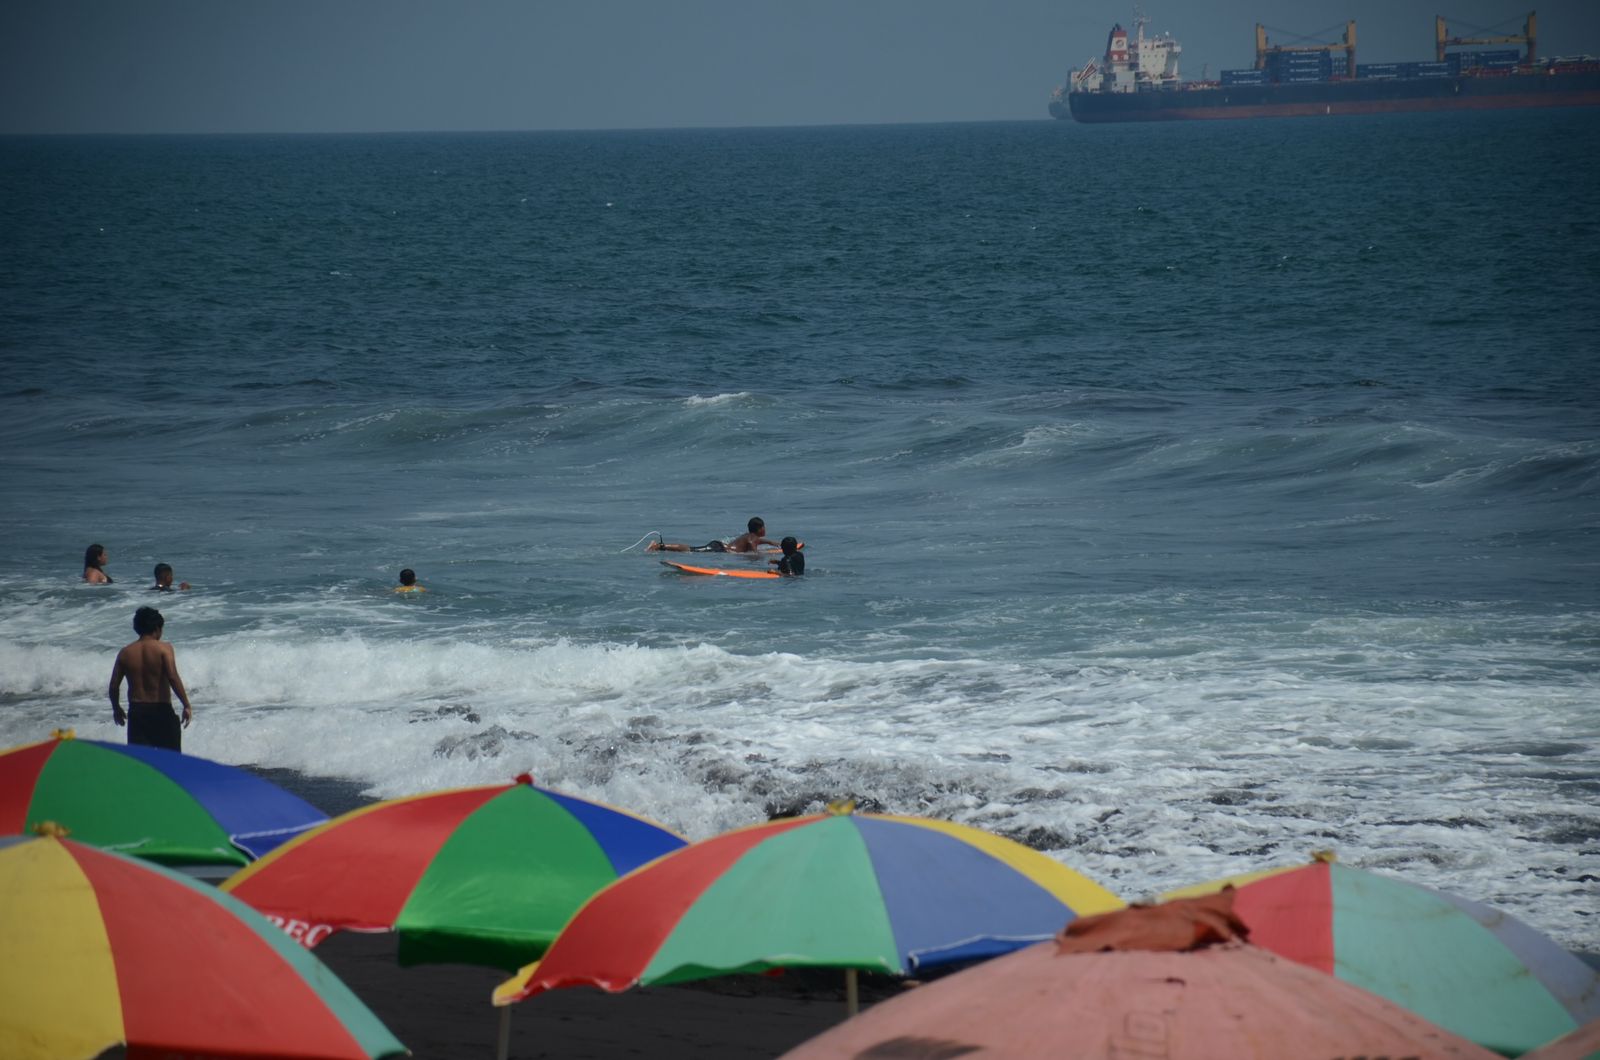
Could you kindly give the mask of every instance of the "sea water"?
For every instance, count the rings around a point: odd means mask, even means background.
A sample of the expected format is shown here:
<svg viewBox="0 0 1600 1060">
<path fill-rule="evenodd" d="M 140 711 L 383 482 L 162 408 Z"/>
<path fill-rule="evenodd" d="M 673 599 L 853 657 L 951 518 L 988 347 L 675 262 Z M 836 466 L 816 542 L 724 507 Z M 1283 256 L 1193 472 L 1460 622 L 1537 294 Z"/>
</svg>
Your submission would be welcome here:
<svg viewBox="0 0 1600 1060">
<path fill-rule="evenodd" d="M 197 710 L 186 751 L 359 783 L 374 797 L 532 776 L 545 785 L 630 808 L 696 838 L 846 796 L 868 809 L 955 819 L 1033 844 L 1130 898 L 1332 850 L 1344 861 L 1496 904 L 1574 948 L 1600 949 L 1600 408 L 1600 181 L 1600 111 L 1575 110 L 1102 127 L 1063 123 L 531 134 L 0 139 L 0 746 L 40 740 L 59 727 L 114 741 L 105 683 L 136 606 L 159 606 Z M 741 533 L 751 515 L 806 542 L 805 578 L 764 581 L 677 575 L 643 550 L 647 535 L 696 544 Z M 112 587 L 80 584 L 80 556 L 91 541 L 107 546 Z M 160 596 L 147 589 L 161 560 L 194 588 Z M 414 567 L 427 594 L 392 593 L 400 568 Z"/>
</svg>

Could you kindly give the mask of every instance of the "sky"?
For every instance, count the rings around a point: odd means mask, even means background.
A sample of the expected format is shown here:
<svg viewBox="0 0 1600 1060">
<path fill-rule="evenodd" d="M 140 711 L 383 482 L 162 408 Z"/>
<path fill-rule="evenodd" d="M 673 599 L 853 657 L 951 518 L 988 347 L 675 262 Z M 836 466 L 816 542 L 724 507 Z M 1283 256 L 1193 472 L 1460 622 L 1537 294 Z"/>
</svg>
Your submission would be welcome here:
<svg viewBox="0 0 1600 1060">
<path fill-rule="evenodd" d="M 1132 24 L 1133 5 L 1115 0 L 264 0 L 0 0 L 0 133 L 207 133 L 519 130 L 864 124 L 1044 119 L 1050 93 L 1072 67 L 1102 53 L 1112 23 Z M 1188 78 L 1252 64 L 1255 23 L 1264 23 L 1274 44 L 1337 39 L 1347 18 L 1358 22 L 1358 55 L 1364 63 L 1432 58 L 1434 14 L 1445 15 L 1455 34 L 1488 27 L 1516 33 L 1529 9 L 1511 0 L 1142 0 L 1153 33 L 1169 32 L 1183 44 L 1182 74 Z M 1542 0 L 1538 4 L 1540 54 L 1600 54 L 1600 0 Z"/>
</svg>

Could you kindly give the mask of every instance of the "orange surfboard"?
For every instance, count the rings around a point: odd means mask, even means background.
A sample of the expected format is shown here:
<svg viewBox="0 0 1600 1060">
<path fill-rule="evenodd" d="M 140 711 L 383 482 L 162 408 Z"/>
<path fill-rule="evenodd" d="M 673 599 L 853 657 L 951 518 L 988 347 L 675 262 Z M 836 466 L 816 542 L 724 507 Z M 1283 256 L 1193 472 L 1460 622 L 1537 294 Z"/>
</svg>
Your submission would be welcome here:
<svg viewBox="0 0 1600 1060">
<path fill-rule="evenodd" d="M 724 569 L 695 566 L 667 560 L 661 560 L 662 565 L 690 574 L 760 579 L 777 579 L 781 576 L 769 571 Z"/>
</svg>

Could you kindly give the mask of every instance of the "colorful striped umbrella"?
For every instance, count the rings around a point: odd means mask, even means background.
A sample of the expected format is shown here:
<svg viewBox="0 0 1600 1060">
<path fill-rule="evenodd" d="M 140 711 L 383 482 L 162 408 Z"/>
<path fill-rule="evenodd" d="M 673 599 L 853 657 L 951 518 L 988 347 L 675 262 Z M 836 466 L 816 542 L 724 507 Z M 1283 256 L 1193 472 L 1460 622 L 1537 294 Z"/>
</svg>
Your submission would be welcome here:
<svg viewBox="0 0 1600 1060">
<path fill-rule="evenodd" d="M 225 881 L 221 887 L 278 922 L 309 947 L 338 930 L 398 931 L 400 963 L 464 962 L 512 970 L 543 952 L 575 910 L 597 890 L 638 866 L 684 845 L 683 839 L 653 823 L 619 810 L 538 787 L 525 775 L 515 783 L 438 792 L 381 802 L 343 815 L 289 843 Z"/>
<path fill-rule="evenodd" d="M 1119 908 L 1124 904 L 1110 892 L 1042 853 L 979 829 L 925 818 L 853 814 L 847 804 L 820 816 L 780 819 L 697 842 L 630 875 L 599 893 L 578 912 L 542 960 L 496 988 L 495 1002 L 504 1005 L 552 988 L 588 983 L 615 992 L 637 984 L 669 983 L 783 967 L 832 967 L 907 975 L 915 969 L 996 955 L 1048 938 L 1076 916 Z"/>
<path fill-rule="evenodd" d="M 1216 881 L 1163 894 L 1162 900 L 1214 892 L 1231 883 L 1238 890 L 1233 909 L 1250 928 L 1250 942 L 1380 995 L 1454 1033 L 1505 1055 L 1517 1056 L 1600 1016 L 1600 974 L 1551 940 L 1503 912 L 1450 894 L 1336 863 L 1326 854 L 1310 864 L 1270 870 Z"/>
<path fill-rule="evenodd" d="M 176 871 L 60 837 L 0 837 L 0 1054 L 10 1060 L 93 1056 L 125 1042 L 129 1057 L 182 1056 L 365 1058 L 404 1054 L 404 1047 L 326 967 L 241 903 Z"/>
<path fill-rule="evenodd" d="M 39 821 L 58 821 L 78 841 L 172 865 L 199 864 L 244 865 L 291 837 L 327 820 L 327 815 L 275 785 L 241 769 L 160 748 L 76 739 L 70 730 L 60 730 L 52 739 L 0 752 L 0 834 L 28 833 Z"/>
</svg>

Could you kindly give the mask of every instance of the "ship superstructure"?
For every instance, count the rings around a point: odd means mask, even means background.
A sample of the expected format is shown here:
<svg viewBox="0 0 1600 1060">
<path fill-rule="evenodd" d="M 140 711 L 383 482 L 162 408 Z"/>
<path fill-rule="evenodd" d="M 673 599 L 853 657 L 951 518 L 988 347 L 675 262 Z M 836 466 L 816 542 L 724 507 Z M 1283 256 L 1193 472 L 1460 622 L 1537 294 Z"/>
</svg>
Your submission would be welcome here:
<svg viewBox="0 0 1600 1060">
<path fill-rule="evenodd" d="M 1118 23 L 1109 32 L 1105 51 L 1100 61 L 1090 60 L 1084 66 L 1069 72 L 1068 85 L 1070 91 L 1126 93 L 1176 86 L 1179 82 L 1178 67 L 1182 46 L 1168 34 L 1147 38 L 1145 31 L 1149 21 L 1141 12 L 1136 12 L 1134 37 Z"/>
</svg>

